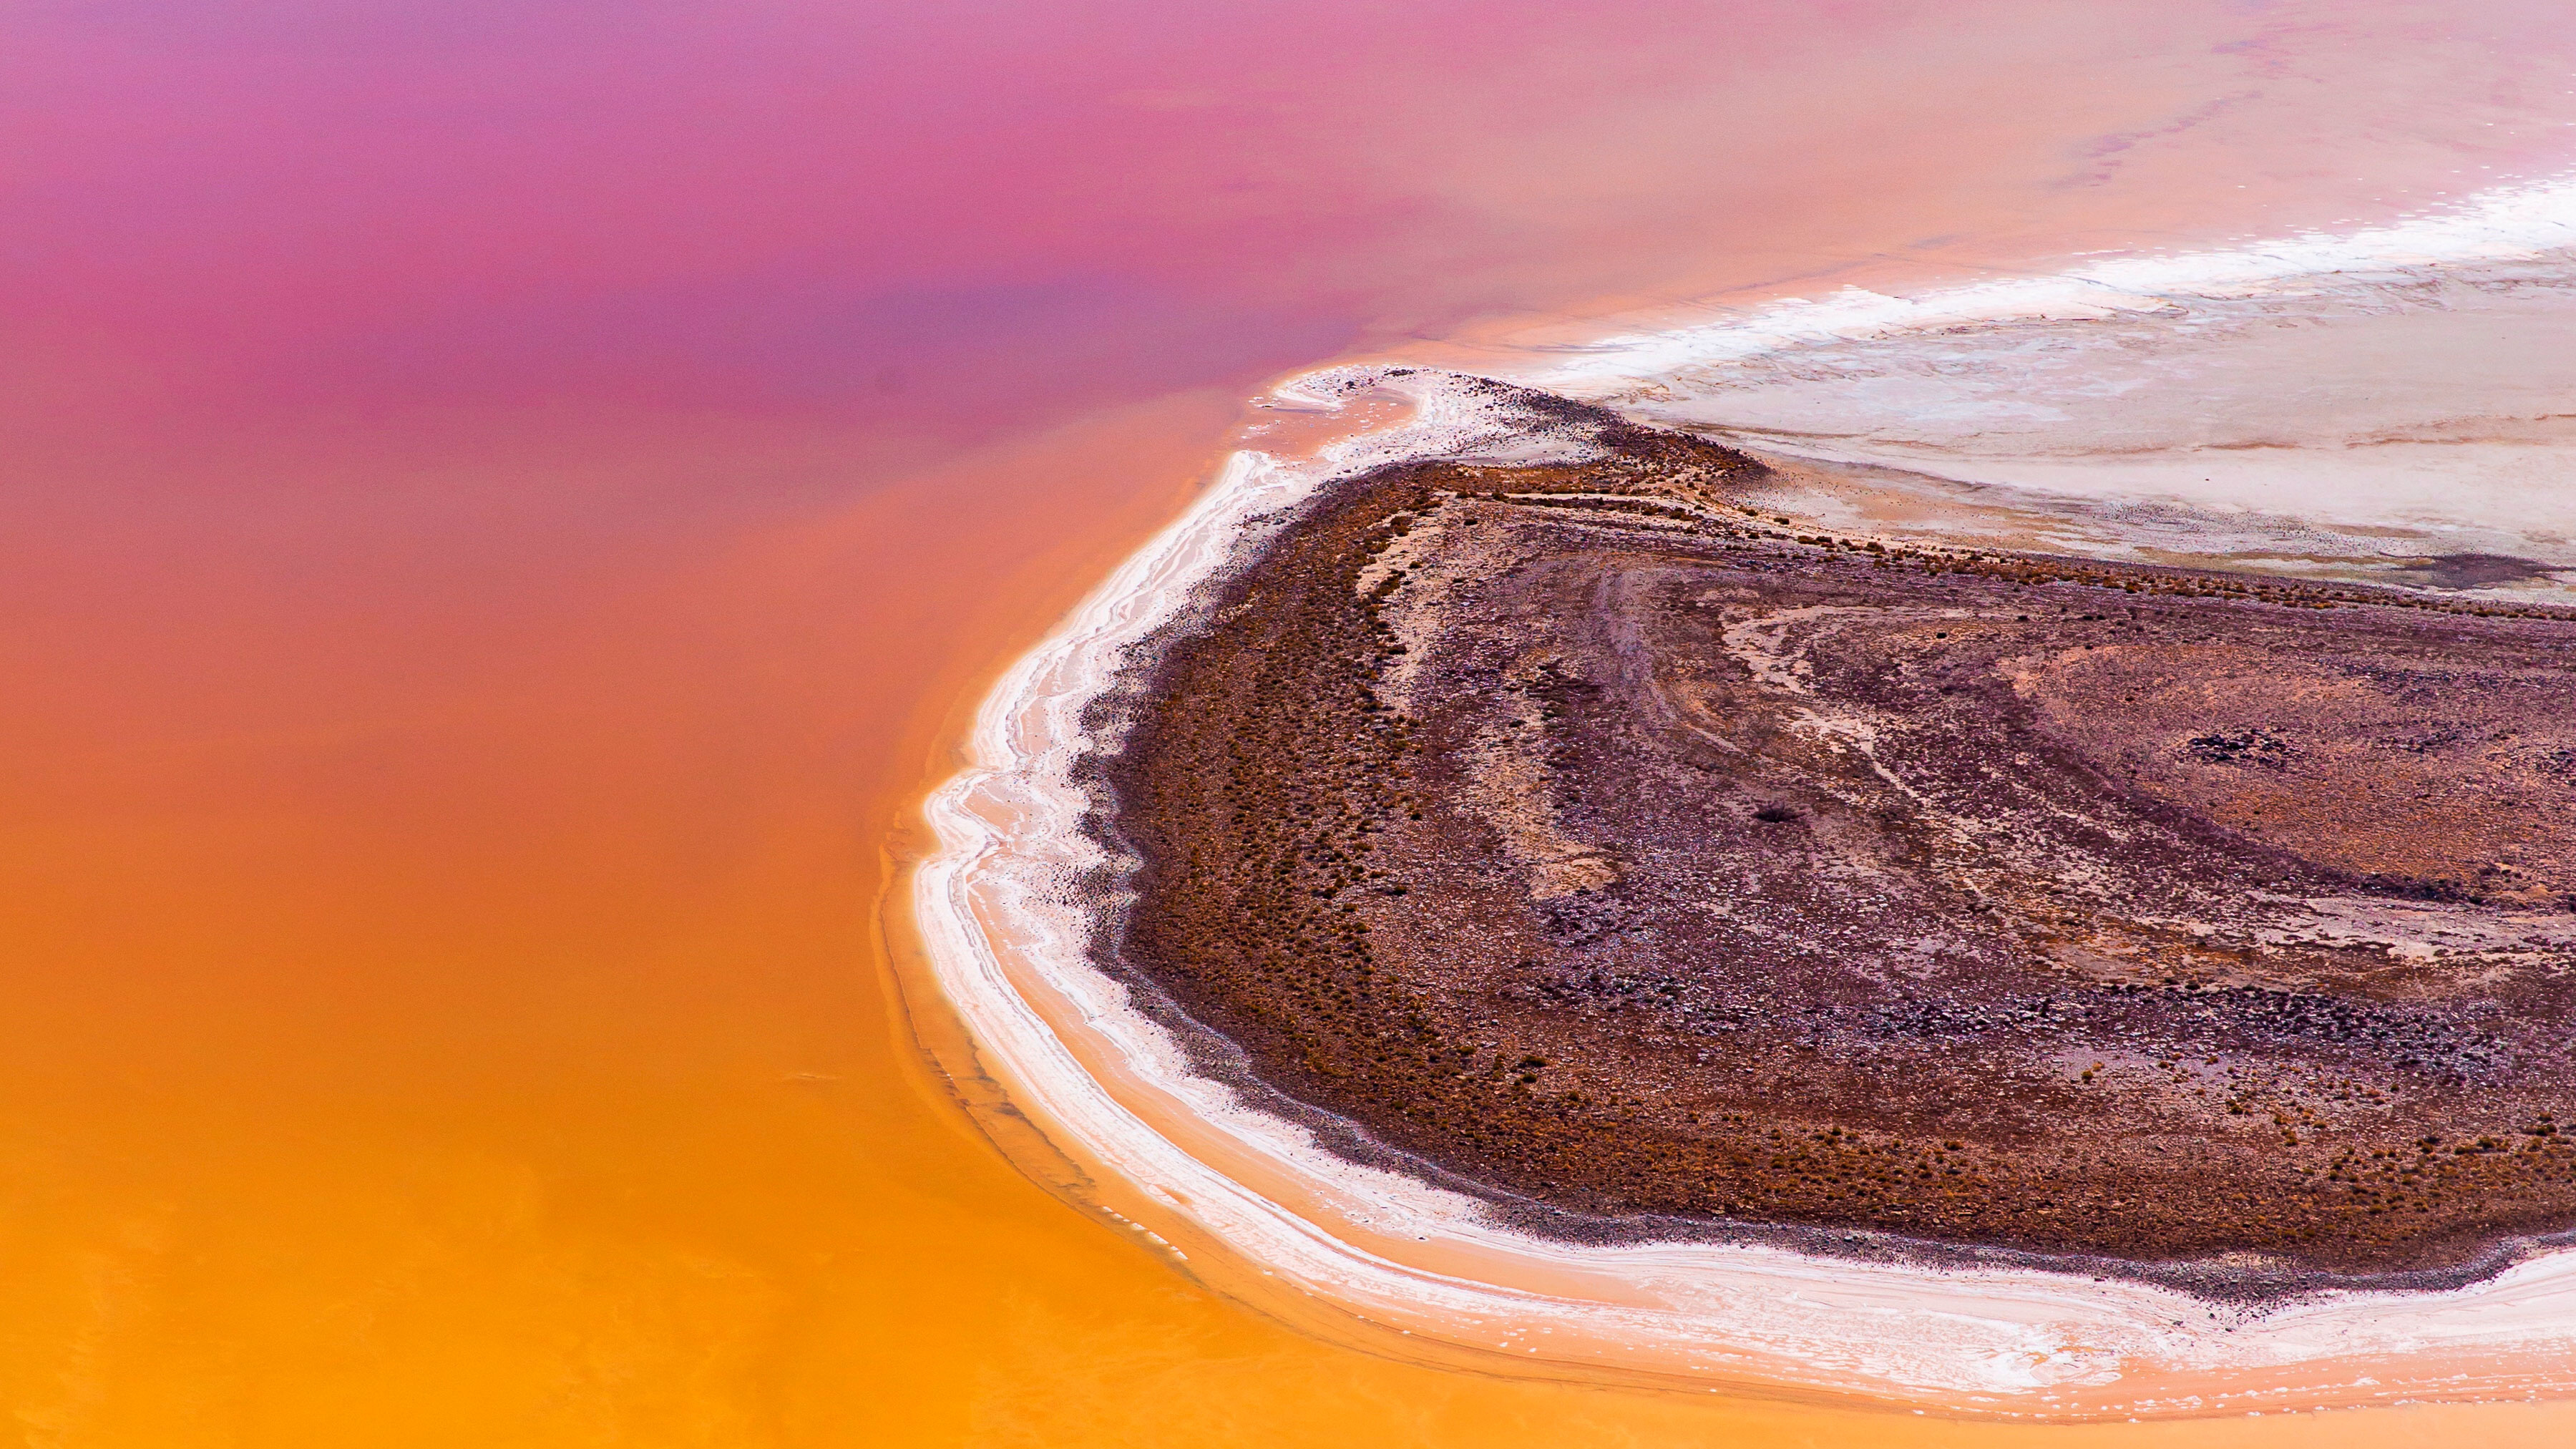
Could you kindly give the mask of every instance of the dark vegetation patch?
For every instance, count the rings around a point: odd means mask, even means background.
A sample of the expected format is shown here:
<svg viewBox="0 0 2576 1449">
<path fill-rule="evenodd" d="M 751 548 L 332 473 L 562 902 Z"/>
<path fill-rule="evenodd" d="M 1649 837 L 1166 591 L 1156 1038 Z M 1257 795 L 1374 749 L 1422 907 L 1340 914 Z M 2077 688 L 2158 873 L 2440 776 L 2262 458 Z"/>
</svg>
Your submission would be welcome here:
<svg viewBox="0 0 2576 1449">
<path fill-rule="evenodd" d="M 1553 421 L 1607 445 L 1600 462 L 1554 469 L 1411 465 L 1351 481 L 1289 522 L 1155 658 L 1105 777 L 1133 872 L 1114 952 L 1288 1098 L 1499 1195 L 1597 1219 L 1782 1225 L 2147 1262 L 2239 1252 L 2358 1274 L 2469 1262 L 2503 1238 L 2576 1225 L 2569 1019 L 2576 839 L 2565 787 L 2576 727 L 2564 613 L 2377 591 L 1802 534 L 1736 502 L 1760 465 L 1708 444 L 1617 426 L 1577 407 Z"/>
<path fill-rule="evenodd" d="M 2429 587 L 2453 590 L 2479 589 L 2549 577 L 2564 570 L 2540 561 L 2516 556 L 2471 552 L 2432 556 L 2409 564 L 2399 569 Z"/>
<path fill-rule="evenodd" d="M 2206 733 L 2190 740 L 2185 748 L 2192 758 L 2211 764 L 2248 764 L 2277 768 L 2286 763 L 2292 751 L 2288 743 L 2267 732 L 2258 730 Z"/>
</svg>

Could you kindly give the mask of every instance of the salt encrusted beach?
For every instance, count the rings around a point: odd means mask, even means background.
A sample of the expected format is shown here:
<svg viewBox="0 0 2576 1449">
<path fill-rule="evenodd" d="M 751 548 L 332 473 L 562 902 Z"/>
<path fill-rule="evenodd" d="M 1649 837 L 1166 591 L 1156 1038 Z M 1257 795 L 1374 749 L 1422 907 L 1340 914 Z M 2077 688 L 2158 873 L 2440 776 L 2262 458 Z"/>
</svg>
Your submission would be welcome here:
<svg viewBox="0 0 2576 1449">
<path fill-rule="evenodd" d="M 2053 1417 L 2175 1414 L 2562 1391 L 2576 1331 L 2576 1259 L 2512 1242 L 2420 1278 L 2359 1289 L 2263 1263 L 2198 1262 L 2180 1269 L 1926 1244 L 1896 1232 L 1626 1227 L 1598 1232 L 1432 1166 L 1259 1084 L 1226 1045 L 1102 955 L 1120 911 L 1120 871 L 1097 845 L 1102 703 L 1135 684 L 1159 645 L 1191 628 L 1213 582 L 1254 556 L 1318 490 L 1407 459 L 1511 467 L 1581 463 L 1599 452 L 1587 429 L 1531 406 L 1527 395 L 1439 373 L 1380 367 L 1321 374 L 1279 394 L 1282 405 L 1317 408 L 1402 394 L 1409 415 L 1300 460 L 1240 453 L 1206 495 L 999 683 L 978 717 L 971 766 L 928 804 L 941 846 L 914 875 L 913 908 L 931 974 L 1013 1104 L 1139 1219 L 1195 1253 L 1200 1272 L 1257 1301 L 1312 1295 L 1440 1353 L 1460 1350 L 1581 1372 L 1844 1393 L 1943 1411 Z"/>
</svg>

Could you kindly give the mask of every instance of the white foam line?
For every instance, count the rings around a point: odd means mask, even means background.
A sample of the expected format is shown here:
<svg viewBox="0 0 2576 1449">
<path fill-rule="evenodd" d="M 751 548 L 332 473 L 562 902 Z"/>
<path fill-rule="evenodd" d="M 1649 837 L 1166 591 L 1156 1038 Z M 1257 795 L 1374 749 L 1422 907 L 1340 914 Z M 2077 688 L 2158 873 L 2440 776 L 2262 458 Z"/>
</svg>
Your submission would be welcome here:
<svg viewBox="0 0 2576 1449">
<path fill-rule="evenodd" d="M 2315 232 L 2236 247 L 2116 257 L 2041 275 L 2009 277 L 1897 297 L 1850 286 L 1822 300 L 1791 298 L 1758 306 L 1726 321 L 1619 334 L 1560 349 L 1526 378 L 1532 385 L 1593 395 L 1606 388 L 1799 347 L 1976 324 L 2091 319 L 2165 310 L 2182 300 L 2237 298 L 2289 291 L 2325 278 L 2393 274 L 2419 268 L 2528 260 L 2576 245 L 2576 173 L 2478 194 L 2449 209 L 2350 232 Z"/>
<path fill-rule="evenodd" d="M 1090 749 L 1082 718 L 1138 641 L 1174 618 L 1193 588 L 1231 561 L 1248 525 L 1344 470 L 1410 455 L 1563 456 L 1565 445 L 1530 441 L 1468 388 L 1435 373 L 1398 377 L 1372 368 L 1301 379 L 1299 405 L 1330 407 L 1374 384 L 1406 390 L 1417 405 L 1410 424 L 1339 445 L 1311 464 L 1238 453 L 1201 500 L 1093 593 L 1057 631 L 1009 670 L 980 708 L 969 743 L 971 764 L 926 802 L 939 846 L 912 877 L 913 906 L 929 969 L 1014 1102 L 1087 1167 L 1138 1190 L 1288 1291 L 1307 1293 L 1414 1336 L 1559 1369 L 1627 1370 L 1857 1395 L 1968 1412 L 2083 1417 L 2513 1395 L 2576 1389 L 2576 1254 L 2542 1255 L 2456 1292 L 2325 1294 L 2245 1320 L 2171 1289 L 2034 1269 L 1940 1270 L 1898 1262 L 1850 1262 L 1762 1244 L 1579 1245 L 1540 1240 L 1504 1228 L 1480 1201 L 1331 1155 L 1307 1131 L 1195 1073 L 1178 1043 L 1087 959 L 1093 923 L 1073 886 L 1100 858 L 1079 830 L 1090 804 L 1073 771 Z"/>
</svg>

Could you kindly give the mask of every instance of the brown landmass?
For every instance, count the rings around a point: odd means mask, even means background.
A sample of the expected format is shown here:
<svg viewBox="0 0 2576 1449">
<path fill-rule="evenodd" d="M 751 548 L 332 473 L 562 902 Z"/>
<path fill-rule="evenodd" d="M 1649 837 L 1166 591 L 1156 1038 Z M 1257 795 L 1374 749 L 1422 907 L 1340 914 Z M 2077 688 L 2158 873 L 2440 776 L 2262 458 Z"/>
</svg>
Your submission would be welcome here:
<svg viewBox="0 0 2576 1449">
<path fill-rule="evenodd" d="M 2544 610 L 2065 559 L 1892 548 L 1826 536 L 1739 506 L 1762 465 L 1695 440 L 1612 428 L 1608 460 L 1555 468 L 1410 465 L 1340 485 L 1266 546 L 1157 657 L 1145 704 L 1105 774 L 1136 870 L 1117 950 L 1280 1091 L 1471 1181 L 1577 1214 L 1869 1229 L 1919 1240 L 2156 1262 L 2237 1254 L 2349 1274 L 2461 1263 L 2502 1239 L 2576 1227 L 2576 1040 L 2576 622 Z"/>
</svg>

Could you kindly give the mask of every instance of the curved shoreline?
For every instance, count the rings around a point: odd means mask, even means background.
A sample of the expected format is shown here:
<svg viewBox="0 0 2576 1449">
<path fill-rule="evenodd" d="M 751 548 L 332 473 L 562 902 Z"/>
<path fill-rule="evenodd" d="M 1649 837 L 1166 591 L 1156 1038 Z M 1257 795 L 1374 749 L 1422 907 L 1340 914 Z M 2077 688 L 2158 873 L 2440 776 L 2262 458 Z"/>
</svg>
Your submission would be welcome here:
<svg viewBox="0 0 2576 1449">
<path fill-rule="evenodd" d="M 1478 454 L 1527 436 L 1429 378 L 1370 368 L 1315 379 L 1345 397 L 1373 383 L 1413 390 L 1421 415 L 1394 435 L 1356 439 L 1308 468 L 1241 453 L 1197 505 L 1114 574 L 1055 634 L 1006 672 L 976 717 L 970 768 L 934 793 L 926 808 L 941 847 L 915 869 L 912 900 L 932 975 L 1014 1103 L 1075 1158 L 1242 1260 L 1257 1298 L 1261 1277 L 1436 1343 L 1566 1369 L 1845 1395 L 1960 1413 L 2086 1418 L 2532 1394 L 2576 1388 L 2576 1254 L 2501 1252 L 2490 1276 L 2438 1292 L 2333 1288 L 2257 1310 L 2223 1307 L 2181 1288 L 2025 1264 L 1818 1256 L 1768 1235 L 1726 1241 L 1583 1242 L 1514 1228 L 1485 1200 L 1364 1162 L 1202 1072 L 1185 1042 L 1093 963 L 1082 887 L 1107 861 L 1081 826 L 1092 802 L 1078 778 L 1089 708 L 1112 686 L 1132 647 L 1181 618 L 1195 589 L 1237 559 L 1250 531 L 1337 475 L 1404 456 Z"/>
</svg>

